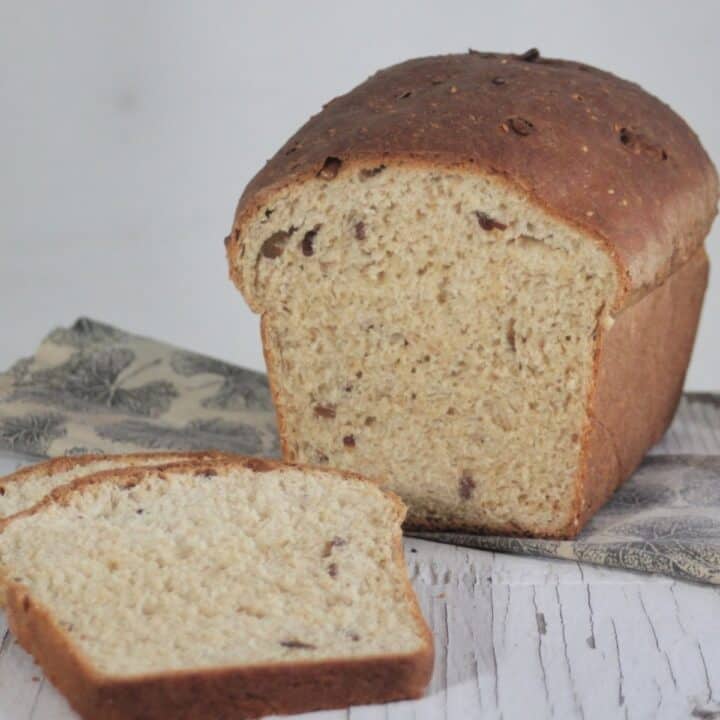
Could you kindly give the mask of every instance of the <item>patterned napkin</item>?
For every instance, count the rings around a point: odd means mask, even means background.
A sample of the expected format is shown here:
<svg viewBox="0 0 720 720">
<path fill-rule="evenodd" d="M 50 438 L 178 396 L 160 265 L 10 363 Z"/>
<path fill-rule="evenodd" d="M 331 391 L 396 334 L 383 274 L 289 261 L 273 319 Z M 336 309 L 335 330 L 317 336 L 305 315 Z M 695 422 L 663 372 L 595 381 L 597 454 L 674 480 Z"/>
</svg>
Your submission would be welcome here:
<svg viewBox="0 0 720 720">
<path fill-rule="evenodd" d="M 253 455 L 280 456 L 274 414 L 266 376 L 81 317 L 69 328 L 58 328 L 50 333 L 33 357 L 20 360 L 0 378 L 0 448 L 41 456 L 103 452 L 119 453 L 150 449 L 199 450 L 208 448 Z"/>
<path fill-rule="evenodd" d="M 266 376 L 83 318 L 70 327 L 54 330 L 43 342 L 34 357 L 21 360 L 0 377 L 0 449 L 41 456 L 98 452 L 126 452 L 147 449 L 216 449 L 247 454 L 279 456 L 279 444 Z M 574 541 L 550 541 L 474 535 L 463 533 L 416 533 L 421 538 L 503 552 L 563 558 L 720 585 L 720 394 L 685 394 L 671 429 L 635 474 Z"/>
</svg>

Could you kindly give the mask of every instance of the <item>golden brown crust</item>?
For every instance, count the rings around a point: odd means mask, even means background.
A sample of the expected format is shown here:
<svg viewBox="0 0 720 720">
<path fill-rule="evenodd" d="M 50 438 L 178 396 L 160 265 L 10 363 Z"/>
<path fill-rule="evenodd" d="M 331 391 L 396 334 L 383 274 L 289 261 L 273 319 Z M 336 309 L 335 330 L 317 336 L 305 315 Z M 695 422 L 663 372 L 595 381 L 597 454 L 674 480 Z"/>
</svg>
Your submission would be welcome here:
<svg viewBox="0 0 720 720">
<path fill-rule="evenodd" d="M 199 461 L 205 459 L 230 457 L 227 453 L 211 450 L 206 451 L 148 452 L 105 455 L 95 454 L 57 457 L 41 463 L 30 465 L 0 479 L 0 492 L 4 495 L 6 486 L 13 483 L 21 483 L 37 477 L 47 477 L 101 461 L 113 461 L 118 462 L 118 468 L 100 472 L 115 473 L 122 468 L 121 462 L 146 461 L 159 465 L 170 463 Z M 12 519 L 26 514 L 42 503 L 42 499 L 39 503 L 25 510 L 4 516 L 0 516 L 0 534 Z M 4 588 L 2 572 L 2 568 L 0 564 L 0 610 L 4 605 Z M 72 485 L 83 479 L 82 476 L 66 485 Z"/>
<path fill-rule="evenodd" d="M 318 175 L 328 158 L 340 159 L 339 173 L 344 172 L 349 161 L 371 164 L 413 162 L 433 167 L 455 167 L 492 175 L 504 179 L 552 214 L 602 240 L 621 264 L 623 278 L 632 294 L 651 289 L 680 267 L 701 244 L 715 215 L 718 196 L 718 175 L 694 133 L 669 107 L 634 84 L 579 63 L 540 58 L 528 63 L 519 56 L 473 52 L 469 54 L 419 58 L 380 71 L 350 92 L 334 100 L 306 123 L 251 181 L 240 200 L 227 250 L 232 257 L 244 224 L 276 191 Z"/>
<path fill-rule="evenodd" d="M 38 475 L 46 477 L 56 473 L 65 472 L 77 467 L 102 460 L 105 456 L 97 454 L 87 454 L 75 456 L 63 456 L 57 457 L 41 462 L 32 464 L 21 468 L 13 473 L 7 475 L 0 479 L 0 486 L 3 486 L 10 482 L 14 483 L 21 482 Z"/>
<path fill-rule="evenodd" d="M 201 472 L 208 467 L 215 469 L 240 464 L 256 472 L 289 467 L 327 473 L 367 483 L 389 498 L 396 512 L 398 528 L 393 541 L 393 553 L 398 571 L 403 574 L 407 598 L 426 641 L 417 652 L 400 655 L 307 662 L 267 664 L 240 668 L 216 668 L 124 678 L 107 677 L 95 671 L 89 662 L 71 643 L 66 632 L 55 622 L 49 611 L 35 601 L 26 587 L 16 582 L 8 583 L 7 600 L 9 626 L 21 645 L 34 656 L 49 678 L 68 699 L 73 708 L 88 720 L 101 717 L 108 720 L 162 720 L 171 717 L 181 720 L 214 720 L 219 717 L 251 718 L 269 714 L 286 714 L 420 697 L 430 679 L 434 657 L 432 635 L 422 615 L 405 567 L 400 527 L 406 508 L 397 496 L 380 488 L 372 481 L 353 473 L 283 463 L 259 458 L 235 456 L 231 458 L 170 464 L 166 466 L 129 468 L 119 471 L 105 471 L 57 489 L 27 514 L 38 512 L 48 504 L 68 502 L 72 496 L 104 481 L 133 486 L 149 475 L 177 470 Z"/>
<path fill-rule="evenodd" d="M 211 457 L 224 454 L 216 451 L 166 451 L 100 455 L 102 454 L 90 454 L 58 457 L 39 463 L 26 466 L 12 473 L 0 478 L 0 490 L 4 491 L 4 489 L 8 484 L 21 483 L 36 477 L 47 477 L 97 462 L 111 460 L 120 463 L 146 460 L 151 461 L 157 459 L 158 463 L 162 463 L 166 458 L 169 462 L 172 458 L 185 457 L 189 460 Z"/>
<path fill-rule="evenodd" d="M 148 475 L 157 473 L 161 478 L 163 473 L 178 470 L 200 470 L 210 467 L 215 470 L 240 465 L 256 472 L 287 469 L 324 473 L 367 484 L 375 488 L 392 501 L 402 520 L 406 512 L 406 507 L 399 496 L 381 486 L 381 482 L 352 471 L 333 469 L 316 465 L 285 462 L 268 458 L 218 453 L 209 454 L 199 453 L 200 457 L 196 457 L 188 460 L 148 466 L 136 466 L 104 470 L 72 481 L 54 489 L 34 506 L 17 514 L 0 526 L 0 532 L 11 522 L 23 517 L 34 514 L 50 504 L 66 504 L 75 492 L 82 492 L 95 485 L 105 482 L 114 482 L 125 487 L 135 485 Z"/>
<path fill-rule="evenodd" d="M 271 397 L 276 413 L 278 435 L 280 442 L 282 456 L 285 461 L 293 463 L 296 459 L 296 455 L 288 442 L 287 423 L 282 409 L 279 385 L 276 378 L 276 372 L 280 366 L 278 357 L 277 361 L 274 352 L 275 343 L 270 341 L 271 323 L 268 314 L 263 313 L 260 320 L 261 334 L 261 339 L 266 366 Z"/>
<path fill-rule="evenodd" d="M 578 511 L 576 530 L 580 529 L 596 510 L 607 500 L 618 485 L 631 475 L 649 448 L 660 439 L 669 426 L 678 403 L 693 346 L 708 277 L 709 262 L 703 247 L 662 285 L 623 312 L 603 338 L 599 352 L 594 392 L 590 405 L 589 424 L 584 446 L 584 470 L 579 484 L 581 501 Z M 574 536 L 573 528 L 568 528 L 568 536 Z"/>
</svg>

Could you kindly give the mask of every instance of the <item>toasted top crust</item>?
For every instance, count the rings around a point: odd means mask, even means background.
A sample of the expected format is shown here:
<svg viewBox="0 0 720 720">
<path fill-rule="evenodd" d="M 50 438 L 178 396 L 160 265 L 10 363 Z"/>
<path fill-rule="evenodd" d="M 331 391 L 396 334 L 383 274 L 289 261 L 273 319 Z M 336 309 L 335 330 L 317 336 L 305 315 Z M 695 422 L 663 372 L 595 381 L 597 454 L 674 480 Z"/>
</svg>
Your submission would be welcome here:
<svg viewBox="0 0 720 720">
<path fill-rule="evenodd" d="M 693 131 L 668 106 L 635 84 L 577 62 L 540 58 L 534 50 L 519 56 L 471 51 L 467 54 L 414 59 L 380 71 L 347 94 L 334 99 L 309 120 L 280 150 L 252 180 L 240 200 L 236 215 L 235 233 L 242 232 L 242 224 L 274 191 L 318 173 L 330 157 L 333 173 L 348 159 L 376 162 L 406 160 L 496 174 L 510 182 L 551 213 L 599 238 L 618 261 L 625 290 L 636 296 L 656 286 L 689 258 L 706 236 L 716 212 L 719 176 Z"/>
</svg>

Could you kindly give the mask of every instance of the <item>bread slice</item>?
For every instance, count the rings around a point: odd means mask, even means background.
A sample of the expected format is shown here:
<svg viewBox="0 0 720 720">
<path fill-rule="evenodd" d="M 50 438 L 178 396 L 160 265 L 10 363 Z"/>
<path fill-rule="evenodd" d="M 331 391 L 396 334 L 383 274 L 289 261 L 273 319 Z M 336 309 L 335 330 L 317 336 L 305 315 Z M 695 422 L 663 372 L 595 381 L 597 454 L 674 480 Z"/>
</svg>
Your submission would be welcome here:
<svg viewBox="0 0 720 720">
<path fill-rule="evenodd" d="M 226 245 L 231 275 L 253 310 L 262 315 L 262 334 L 285 460 L 319 463 L 381 477 L 409 505 L 408 527 L 559 537 L 574 536 L 667 428 L 681 391 L 707 280 L 707 257 L 702 246 L 717 209 L 718 181 L 715 169 L 692 131 L 671 109 L 630 82 L 578 63 L 542 58 L 535 49 L 522 55 L 480 53 L 420 58 L 381 71 L 350 92 L 331 101 L 280 149 L 245 189 Z"/>
<path fill-rule="evenodd" d="M 158 452 L 109 455 L 92 454 L 60 457 L 25 467 L 0 479 L 0 527 L 16 514 L 31 508 L 57 487 L 101 471 L 127 467 L 150 466 L 210 458 L 220 455 L 212 450 L 198 452 Z"/>
<path fill-rule="evenodd" d="M 216 451 L 194 451 L 190 452 L 157 452 L 108 455 L 92 454 L 54 458 L 48 461 L 25 467 L 0 479 L 0 534 L 13 519 L 28 511 L 40 502 L 55 489 L 75 483 L 100 472 L 113 471 L 134 467 L 156 467 L 174 463 L 210 460 L 227 456 Z M 6 590 L 5 570 L 4 565 L 6 559 L 0 550 L 0 609 L 5 606 Z"/>
<path fill-rule="evenodd" d="M 431 638 L 408 579 L 401 546 L 402 503 L 370 482 L 349 475 L 246 458 L 106 472 L 57 491 L 31 511 L 12 520 L 0 536 L 0 553 L 9 558 L 8 620 L 12 630 L 82 717 L 111 720 L 246 717 L 380 702 L 420 696 L 430 678 L 433 656 Z"/>
</svg>

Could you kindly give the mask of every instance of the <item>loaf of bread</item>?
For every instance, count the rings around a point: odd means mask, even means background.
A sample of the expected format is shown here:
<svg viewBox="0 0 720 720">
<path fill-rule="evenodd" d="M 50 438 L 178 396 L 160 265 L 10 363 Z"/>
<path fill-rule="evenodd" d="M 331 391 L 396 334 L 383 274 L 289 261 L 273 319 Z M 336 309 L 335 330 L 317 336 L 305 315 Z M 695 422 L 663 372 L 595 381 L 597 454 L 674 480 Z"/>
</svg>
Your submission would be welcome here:
<svg viewBox="0 0 720 720">
<path fill-rule="evenodd" d="M 703 244 L 717 210 L 718 174 L 693 132 L 670 108 L 634 84 L 580 63 L 542 58 L 535 49 L 521 55 L 479 53 L 415 59 L 381 71 L 310 119 L 253 179 L 242 196 L 226 246 L 232 277 L 253 310 L 262 316 L 262 335 L 285 458 L 354 470 L 381 478 L 409 504 L 408 527 L 571 538 L 628 475 L 668 426 L 680 394 L 693 343 L 709 268 Z"/>
<path fill-rule="evenodd" d="M 406 574 L 401 543 L 402 502 L 370 482 L 348 475 L 245 458 L 103 472 L 55 491 L 32 510 L 13 518 L 0 535 L 0 553 L 8 559 L 8 618 L 11 631 L 86 720 L 209 720 L 252 717 L 418 697 L 428 682 L 432 667 L 432 641 Z"/>
</svg>

